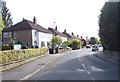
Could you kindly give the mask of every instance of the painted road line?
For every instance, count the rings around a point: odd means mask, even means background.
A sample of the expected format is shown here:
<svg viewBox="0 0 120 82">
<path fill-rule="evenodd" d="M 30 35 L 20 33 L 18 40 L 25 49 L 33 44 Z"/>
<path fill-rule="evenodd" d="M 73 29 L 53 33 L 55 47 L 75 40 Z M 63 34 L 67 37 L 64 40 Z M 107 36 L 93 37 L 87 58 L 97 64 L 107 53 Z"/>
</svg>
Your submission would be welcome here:
<svg viewBox="0 0 120 82">
<path fill-rule="evenodd" d="M 86 71 L 87 69 L 83 63 L 82 62 L 82 66 L 83 66 Z"/>
<path fill-rule="evenodd" d="M 78 58 L 81 63 L 81 60 L 78 54 Z"/>
</svg>

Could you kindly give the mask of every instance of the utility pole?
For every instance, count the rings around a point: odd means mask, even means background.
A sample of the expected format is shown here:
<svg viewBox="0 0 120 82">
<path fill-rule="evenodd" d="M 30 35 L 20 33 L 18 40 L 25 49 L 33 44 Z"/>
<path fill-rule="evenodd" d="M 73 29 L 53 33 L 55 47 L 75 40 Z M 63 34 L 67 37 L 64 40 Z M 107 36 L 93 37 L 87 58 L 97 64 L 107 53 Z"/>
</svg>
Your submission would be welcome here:
<svg viewBox="0 0 120 82">
<path fill-rule="evenodd" d="M 54 38 L 53 45 L 53 53 L 55 53 L 55 25 L 56 21 L 54 21 L 53 24 L 54 31 L 53 34 Z"/>
</svg>

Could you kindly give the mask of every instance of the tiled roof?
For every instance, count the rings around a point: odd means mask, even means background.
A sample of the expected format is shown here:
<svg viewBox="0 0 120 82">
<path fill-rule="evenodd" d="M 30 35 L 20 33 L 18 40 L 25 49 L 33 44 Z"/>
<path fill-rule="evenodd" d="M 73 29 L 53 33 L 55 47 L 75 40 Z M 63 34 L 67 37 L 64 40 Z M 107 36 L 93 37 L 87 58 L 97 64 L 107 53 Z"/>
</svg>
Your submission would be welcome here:
<svg viewBox="0 0 120 82">
<path fill-rule="evenodd" d="M 61 33 L 65 35 L 69 38 L 72 38 L 72 36 L 66 32 Z"/>
<path fill-rule="evenodd" d="M 41 32 L 47 33 L 51 33 L 52 32 L 48 30 L 37 24 L 35 24 L 32 22 L 28 20 L 22 19 L 24 20 L 8 28 L 4 28 L 3 31 L 3 32 L 6 31 L 14 31 L 25 30 L 34 29 Z"/>
<path fill-rule="evenodd" d="M 54 35 L 54 33 L 63 37 L 66 37 L 66 35 L 60 32 L 55 30 L 56 29 L 50 28 L 47 29 L 52 32 Z"/>
</svg>

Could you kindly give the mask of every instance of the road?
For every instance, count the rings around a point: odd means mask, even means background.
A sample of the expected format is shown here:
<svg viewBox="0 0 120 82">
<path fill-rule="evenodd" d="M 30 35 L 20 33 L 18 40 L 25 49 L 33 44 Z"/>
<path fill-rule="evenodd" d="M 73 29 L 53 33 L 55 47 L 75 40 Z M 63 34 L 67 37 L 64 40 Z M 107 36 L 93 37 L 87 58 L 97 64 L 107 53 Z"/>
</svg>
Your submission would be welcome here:
<svg viewBox="0 0 120 82">
<path fill-rule="evenodd" d="M 98 52 L 92 52 L 91 49 L 84 49 L 82 50 L 76 50 L 61 57 L 54 62 L 41 72 L 37 73 L 35 76 L 30 79 L 31 80 L 118 80 L 118 66 L 110 63 L 108 62 L 106 62 L 92 55 Z"/>
</svg>

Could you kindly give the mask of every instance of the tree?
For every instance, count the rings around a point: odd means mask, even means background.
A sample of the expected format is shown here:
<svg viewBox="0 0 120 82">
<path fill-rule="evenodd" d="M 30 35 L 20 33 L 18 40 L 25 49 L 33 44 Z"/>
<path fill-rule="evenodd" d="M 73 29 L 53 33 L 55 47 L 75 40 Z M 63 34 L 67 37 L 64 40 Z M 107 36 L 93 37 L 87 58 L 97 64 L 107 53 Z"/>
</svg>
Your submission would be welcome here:
<svg viewBox="0 0 120 82">
<path fill-rule="evenodd" d="M 0 40 L 2 40 L 2 29 L 4 28 L 4 24 L 2 20 L 2 17 L 0 15 Z"/>
<path fill-rule="evenodd" d="M 80 48 L 81 46 L 81 41 L 78 39 L 73 39 L 72 42 L 72 49 L 75 50 Z"/>
<path fill-rule="evenodd" d="M 72 47 L 72 40 L 68 40 L 63 42 L 62 41 L 62 45 L 65 47 L 68 47 L 66 46 L 71 47 Z"/>
<path fill-rule="evenodd" d="M 98 40 L 96 39 L 98 38 L 92 37 L 90 39 L 90 44 L 94 44 L 92 45 L 97 44 Z"/>
<path fill-rule="evenodd" d="M 52 42 L 51 46 L 55 48 L 58 44 L 58 47 L 60 45 L 62 41 L 60 37 L 57 35 L 53 35 L 51 42 Z"/>
<path fill-rule="evenodd" d="M 2 7 L 2 13 L 1 11 L 2 15 L 2 19 L 4 22 L 5 27 L 7 28 L 11 26 L 12 26 L 13 22 L 12 23 L 11 13 L 10 13 L 8 8 L 6 6 L 6 2 L 2 2 L 3 6 Z"/>
<path fill-rule="evenodd" d="M 119 47 L 119 43 L 118 45 L 119 42 L 118 39 L 118 37 L 119 39 L 118 34 L 120 31 L 118 28 L 119 22 L 118 17 L 119 19 L 118 14 L 118 8 L 120 11 L 120 7 L 118 7 L 120 4 L 120 2 L 109 2 L 105 3 L 105 4 L 101 10 L 101 13 L 99 17 L 99 34 L 101 42 L 102 46 L 103 44 L 103 49 L 105 50 L 116 51 L 120 51 Z"/>
</svg>

